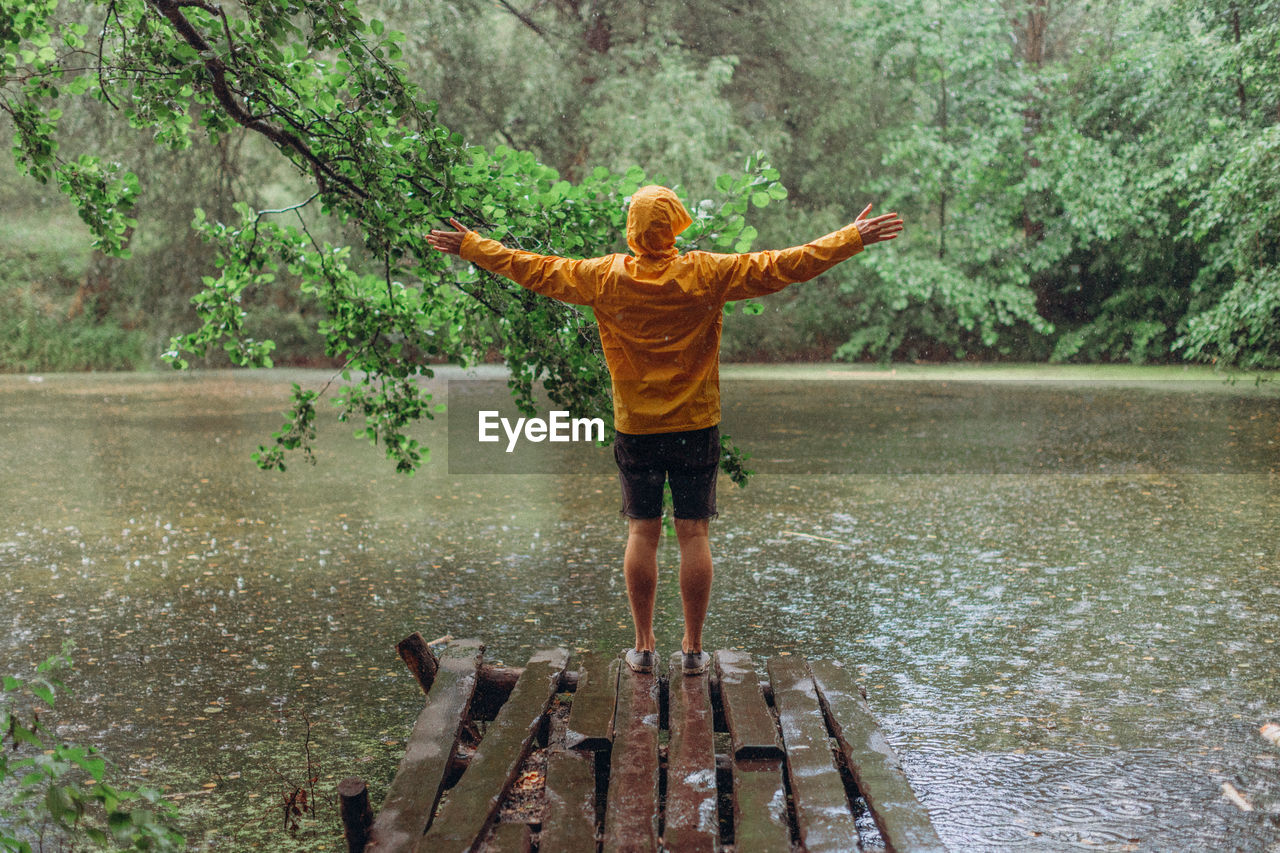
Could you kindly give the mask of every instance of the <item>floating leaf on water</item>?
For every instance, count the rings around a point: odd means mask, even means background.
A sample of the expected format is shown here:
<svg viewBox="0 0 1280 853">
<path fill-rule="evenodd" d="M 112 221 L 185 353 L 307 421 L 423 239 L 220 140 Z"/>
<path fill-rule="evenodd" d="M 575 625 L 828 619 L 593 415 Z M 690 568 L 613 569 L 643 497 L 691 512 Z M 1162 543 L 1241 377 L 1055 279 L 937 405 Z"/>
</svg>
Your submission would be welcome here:
<svg viewBox="0 0 1280 853">
<path fill-rule="evenodd" d="M 1244 795 L 1229 782 L 1225 781 L 1220 784 L 1225 797 L 1243 811 L 1248 812 L 1253 811 L 1253 806 Z"/>
</svg>

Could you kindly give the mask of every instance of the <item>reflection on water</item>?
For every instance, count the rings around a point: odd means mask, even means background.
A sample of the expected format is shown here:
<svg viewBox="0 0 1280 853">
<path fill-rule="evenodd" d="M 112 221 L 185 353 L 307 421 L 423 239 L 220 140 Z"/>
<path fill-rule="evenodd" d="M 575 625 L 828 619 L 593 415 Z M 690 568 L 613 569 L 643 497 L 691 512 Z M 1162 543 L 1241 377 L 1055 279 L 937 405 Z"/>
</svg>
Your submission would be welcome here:
<svg viewBox="0 0 1280 853">
<path fill-rule="evenodd" d="M 725 381 L 725 429 L 752 452 L 759 475 L 745 492 L 723 483 L 716 532 L 717 576 L 708 645 L 841 658 L 858 667 L 869 697 L 942 837 L 956 849 L 1259 850 L 1280 844 L 1280 753 L 1257 735 L 1260 724 L 1280 718 L 1276 639 L 1280 634 L 1280 435 L 1272 388 L 779 380 Z M 317 467 L 296 464 L 286 475 L 257 472 L 248 454 L 277 427 L 290 381 L 323 382 L 327 375 L 279 373 L 0 379 L 0 513 L 0 621 L 4 661 L 40 660 L 69 636 L 76 642 L 75 698 L 54 715 L 66 736 L 103 745 L 127 773 L 161 786 L 184 805 L 194 848 L 251 838 L 288 778 L 304 778 L 307 720 L 322 791 L 355 772 L 381 797 L 421 701 L 394 644 L 410 631 L 483 637 L 495 656 L 518 664 L 537 646 L 613 651 L 629 644 L 616 481 L 606 466 L 566 464 L 564 475 L 448 476 L 443 421 L 423 425 L 420 437 L 436 454 L 415 478 L 397 477 L 378 451 L 325 424 Z M 664 545 L 657 631 L 662 648 L 674 649 L 680 638 L 674 543 Z M 1221 794 L 1227 781 L 1255 807 L 1246 813 Z"/>
</svg>

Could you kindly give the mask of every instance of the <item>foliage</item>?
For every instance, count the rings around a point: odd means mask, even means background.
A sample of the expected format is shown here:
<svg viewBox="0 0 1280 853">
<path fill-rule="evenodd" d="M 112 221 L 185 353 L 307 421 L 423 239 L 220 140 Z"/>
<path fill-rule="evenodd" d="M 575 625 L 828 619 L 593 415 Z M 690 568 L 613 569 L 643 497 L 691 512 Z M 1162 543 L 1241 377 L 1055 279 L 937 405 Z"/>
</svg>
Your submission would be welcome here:
<svg viewBox="0 0 1280 853">
<path fill-rule="evenodd" d="M 61 311 L 48 309 L 28 290 L 15 287 L 0 291 L 0 362 L 6 371 L 21 372 L 71 371 L 95 369 L 131 369 L 148 364 L 145 336 L 139 331 L 124 329 L 112 320 L 96 321 L 90 311 L 70 319 Z"/>
<path fill-rule="evenodd" d="M 1046 129 L 1046 163 L 1056 207 L 1053 227 L 1073 244 L 1058 264 L 1045 307 L 1060 312 L 1065 322 L 1054 352 L 1056 358 L 1159 360 L 1177 354 L 1230 367 L 1273 367 L 1279 338 L 1273 266 L 1277 250 L 1275 194 L 1280 175 L 1274 155 L 1280 100 L 1273 81 L 1280 58 L 1260 47 L 1276 41 L 1278 4 L 1148 4 L 1122 20 L 1115 47 L 1079 72 L 1066 111 Z"/>
<path fill-rule="evenodd" d="M 59 849 L 88 847 L 120 847 L 139 850 L 180 850 L 184 838 L 167 824 L 176 817 L 176 810 L 153 789 L 120 787 L 108 781 L 108 762 L 96 749 L 69 744 L 57 739 L 40 720 L 41 708 L 52 710 L 57 692 L 66 690 L 56 674 L 71 664 L 69 645 L 37 666 L 35 678 L 22 679 L 5 674 L 0 692 L 0 803 L 0 850 L 22 853 L 45 849 L 46 844 L 57 845 Z"/>
</svg>

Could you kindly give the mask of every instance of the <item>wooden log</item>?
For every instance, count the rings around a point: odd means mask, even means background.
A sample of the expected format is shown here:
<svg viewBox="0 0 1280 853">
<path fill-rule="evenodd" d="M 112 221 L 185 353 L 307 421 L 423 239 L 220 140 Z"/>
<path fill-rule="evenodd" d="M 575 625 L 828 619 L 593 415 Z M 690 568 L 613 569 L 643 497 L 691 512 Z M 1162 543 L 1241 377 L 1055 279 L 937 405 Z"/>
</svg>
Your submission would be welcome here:
<svg viewBox="0 0 1280 853">
<path fill-rule="evenodd" d="M 476 673 L 484 648 L 475 640 L 456 641 L 441 653 L 433 690 L 416 722 L 401 762 L 373 827 L 367 850 L 383 852 L 412 850 L 428 826 L 470 705 L 476 682 Z"/>
<path fill-rule="evenodd" d="M 637 674 L 625 665 L 620 667 L 615 735 L 610 754 L 610 773 L 603 832 L 603 853 L 644 853 L 657 850 L 658 836 L 659 773 L 658 736 L 660 711 L 658 698 L 660 687 L 658 674 Z"/>
<path fill-rule="evenodd" d="M 758 853 L 788 853 L 792 850 L 790 824 L 783 775 L 783 762 L 778 759 L 742 759 L 734 761 L 732 767 L 734 818 L 734 846 L 736 850 Z"/>
<path fill-rule="evenodd" d="M 910 786 L 896 754 L 880 729 L 848 669 L 833 661 L 813 661 L 811 669 L 828 725 L 846 758 L 858 790 L 864 798 L 889 852 L 919 851 L 923 853 L 942 853 L 946 849 L 933 826 L 926 809 L 920 804 Z"/>
<path fill-rule="evenodd" d="M 802 658 L 790 657 L 772 657 L 768 662 L 768 670 L 786 754 L 786 764 L 800 841 L 809 853 L 857 850 L 859 834 L 842 778 L 835 762 L 815 685 Z"/>
<path fill-rule="evenodd" d="M 597 845 L 595 754 L 590 752 L 559 748 L 549 751 L 545 782 L 546 808 L 539 844 L 539 853 L 595 853 Z"/>
<path fill-rule="evenodd" d="M 508 699 L 481 741 L 464 776 L 452 790 L 417 847 L 419 853 L 442 850 L 467 850 L 482 838 L 496 815 L 504 794 L 516 777 L 560 682 L 560 678 L 568 659 L 568 652 L 562 648 L 535 652 Z"/>
<path fill-rule="evenodd" d="M 723 713 L 730 734 L 734 757 L 738 759 L 757 758 L 782 758 L 782 747 L 778 738 L 777 726 L 765 700 L 750 655 L 743 652 L 722 650 L 715 653 L 715 666 L 719 681 Z"/>
<path fill-rule="evenodd" d="M 621 661 L 616 658 L 610 660 L 591 653 L 584 653 L 576 659 L 577 684 L 570 710 L 565 743 L 567 747 L 588 750 L 609 748 L 614 736 L 614 718 L 617 701 L 618 673 Z"/>
<path fill-rule="evenodd" d="M 357 777 L 349 777 L 342 780 L 337 787 L 339 798 L 341 818 L 344 826 L 344 834 L 347 844 L 348 853 L 363 853 L 369 840 L 369 835 L 373 822 L 373 816 L 365 782 Z"/>
<path fill-rule="evenodd" d="M 481 849 L 487 853 L 530 853 L 532 845 L 532 835 L 530 825 L 523 823 L 509 823 L 499 823 L 495 826 Z"/>
<path fill-rule="evenodd" d="M 719 823 L 714 744 L 714 714 L 710 696 L 709 673 L 692 676 L 681 676 L 682 653 L 672 654 L 669 671 L 673 673 L 669 687 L 669 735 L 665 813 L 663 843 L 666 848 L 684 853 L 713 853 L 719 845 Z"/>
<path fill-rule="evenodd" d="M 402 659 L 419 684 L 424 694 L 429 694 L 439 668 L 438 660 L 420 633 L 414 632 L 397 644 L 397 650 Z"/>
<path fill-rule="evenodd" d="M 511 667 L 482 664 L 478 674 L 478 683 L 470 717 L 477 721 L 490 721 L 494 719 L 524 671 L 524 667 Z M 577 686 L 577 673 L 567 669 L 562 675 L 558 689 L 562 691 L 575 691 Z"/>
</svg>

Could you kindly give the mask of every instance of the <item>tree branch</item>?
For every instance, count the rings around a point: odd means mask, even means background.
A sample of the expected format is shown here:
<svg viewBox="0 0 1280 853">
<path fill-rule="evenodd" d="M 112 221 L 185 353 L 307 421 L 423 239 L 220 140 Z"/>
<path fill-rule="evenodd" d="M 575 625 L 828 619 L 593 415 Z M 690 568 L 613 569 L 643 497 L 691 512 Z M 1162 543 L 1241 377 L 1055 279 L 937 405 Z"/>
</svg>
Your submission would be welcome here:
<svg viewBox="0 0 1280 853">
<path fill-rule="evenodd" d="M 213 55 L 212 48 L 181 11 L 185 7 L 194 6 L 205 9 L 205 4 L 196 0 L 148 0 L 149 4 L 171 23 L 185 41 L 205 58 L 204 65 L 210 76 L 215 97 L 232 118 L 238 123 L 265 136 L 281 148 L 292 150 L 312 165 L 314 175 L 322 192 L 326 190 L 329 179 L 341 185 L 358 198 L 367 199 L 369 194 L 346 177 L 334 170 L 314 153 L 297 135 L 268 124 L 250 114 L 232 93 L 226 75 L 226 67 L 222 60 Z"/>
</svg>

